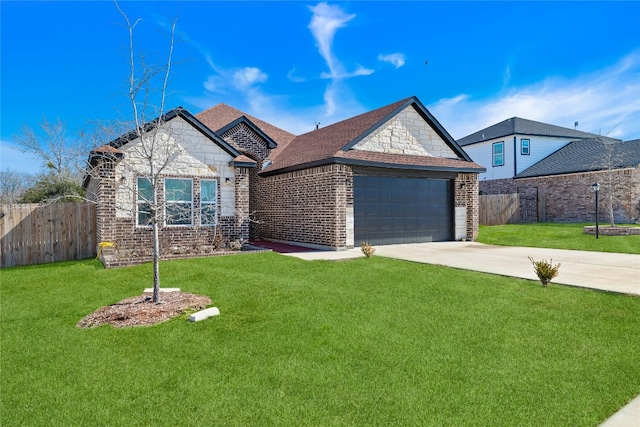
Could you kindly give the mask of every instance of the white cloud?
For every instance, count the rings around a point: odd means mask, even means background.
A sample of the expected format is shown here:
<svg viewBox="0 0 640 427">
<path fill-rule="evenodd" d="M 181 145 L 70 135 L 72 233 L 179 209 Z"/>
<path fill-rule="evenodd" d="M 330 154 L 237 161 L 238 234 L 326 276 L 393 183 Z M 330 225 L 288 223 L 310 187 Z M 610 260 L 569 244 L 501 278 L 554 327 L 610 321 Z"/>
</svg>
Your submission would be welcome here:
<svg viewBox="0 0 640 427">
<path fill-rule="evenodd" d="M 369 75 L 375 72 L 375 70 L 365 68 L 359 65 L 354 71 L 350 72 L 345 72 L 341 74 L 321 73 L 321 79 L 345 79 L 353 77 L 364 76 Z"/>
<path fill-rule="evenodd" d="M 203 83 L 204 93 L 198 97 L 188 97 L 186 101 L 202 109 L 206 109 L 219 102 L 224 102 L 293 133 L 303 133 L 313 130 L 315 122 L 320 122 L 324 126 L 363 112 L 365 108 L 360 104 L 344 81 L 350 78 L 371 75 L 375 71 L 357 64 L 349 71 L 333 53 L 333 43 L 336 32 L 354 19 L 356 15 L 347 13 L 341 8 L 323 2 L 309 8 L 312 15 L 308 27 L 314 37 L 318 51 L 326 63 L 328 71 L 316 74 L 315 79 L 319 78 L 328 80 L 322 99 L 319 104 L 306 107 L 291 109 L 287 96 L 280 96 L 267 93 L 263 84 L 267 82 L 268 75 L 257 67 L 249 67 L 230 69 L 224 69 L 216 65 L 209 53 L 201 45 L 184 36 L 202 55 L 213 71 Z M 296 68 L 291 68 L 286 75 L 289 80 L 298 83 L 309 80 L 298 75 Z"/>
<path fill-rule="evenodd" d="M 258 83 L 263 83 L 267 80 L 268 76 L 258 68 L 254 67 L 245 67 L 245 68 L 238 70 L 233 73 L 233 81 L 235 86 L 239 89 L 246 89 Z"/>
<path fill-rule="evenodd" d="M 514 116 L 572 128 L 575 121 L 579 122 L 579 130 L 627 140 L 640 138 L 640 49 L 626 56 L 612 66 L 570 79 L 557 77 L 550 77 L 542 81 L 527 86 L 507 88 L 496 96 L 484 99 L 472 99 L 469 95 L 463 94 L 436 102 L 428 108 L 456 139 L 460 138 Z"/>
<path fill-rule="evenodd" d="M 292 81 L 296 83 L 306 82 L 305 81 L 307 80 L 305 78 L 301 77 L 296 74 L 296 69 L 295 67 L 291 69 L 290 69 L 287 74 L 287 78 Z"/>
<path fill-rule="evenodd" d="M 320 78 L 332 80 L 327 86 L 323 97 L 324 101 L 324 120 L 335 121 L 338 117 L 343 118 L 341 114 L 352 109 L 348 106 L 358 105 L 354 98 L 346 86 L 339 82 L 343 80 L 354 77 L 370 75 L 375 71 L 358 65 L 354 71 L 347 71 L 345 65 L 333 54 L 333 39 L 338 29 L 346 27 L 348 23 L 354 19 L 357 15 L 346 13 L 340 6 L 329 5 L 324 1 L 308 8 L 313 13 L 308 27 L 315 39 L 320 54 L 326 62 L 329 71 L 320 74 Z"/>
<path fill-rule="evenodd" d="M 324 2 L 308 8 L 312 11 L 312 19 L 308 26 L 315 39 L 320 54 L 325 60 L 329 69 L 329 74 L 333 76 L 344 74 L 343 66 L 335 57 L 332 51 L 332 45 L 334 36 L 338 29 L 345 27 L 348 22 L 355 18 L 356 14 L 347 14 L 338 6 L 331 6 Z"/>
<path fill-rule="evenodd" d="M 394 54 L 389 54 L 385 55 L 381 54 L 378 56 L 378 60 L 392 64 L 396 69 L 400 68 L 401 67 L 405 64 L 406 60 L 406 58 L 404 54 L 400 53 L 392 53 Z"/>
</svg>

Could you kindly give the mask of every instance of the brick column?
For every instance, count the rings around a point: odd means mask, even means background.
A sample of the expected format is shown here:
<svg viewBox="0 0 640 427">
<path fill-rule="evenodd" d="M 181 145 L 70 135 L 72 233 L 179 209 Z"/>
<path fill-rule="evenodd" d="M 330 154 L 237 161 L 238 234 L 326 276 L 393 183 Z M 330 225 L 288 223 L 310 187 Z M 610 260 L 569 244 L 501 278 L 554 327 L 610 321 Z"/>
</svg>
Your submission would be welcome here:
<svg viewBox="0 0 640 427">
<path fill-rule="evenodd" d="M 249 214 L 249 201 L 250 197 L 249 174 L 248 168 L 237 167 L 235 170 L 235 221 L 236 233 L 239 239 L 244 240 L 249 240 L 249 225 L 250 221 Z"/>
</svg>

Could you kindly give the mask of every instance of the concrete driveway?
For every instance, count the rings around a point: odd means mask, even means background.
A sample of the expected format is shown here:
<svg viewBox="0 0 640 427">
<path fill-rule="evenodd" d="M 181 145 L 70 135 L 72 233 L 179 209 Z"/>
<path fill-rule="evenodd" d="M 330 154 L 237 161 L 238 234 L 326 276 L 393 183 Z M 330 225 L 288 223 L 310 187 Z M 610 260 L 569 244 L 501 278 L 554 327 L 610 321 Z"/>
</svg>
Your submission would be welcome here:
<svg viewBox="0 0 640 427">
<path fill-rule="evenodd" d="M 552 260 L 554 264 L 560 262 L 559 276 L 551 282 L 554 283 L 631 294 L 640 295 L 640 255 L 623 254 L 521 247 L 512 247 L 488 245 L 475 242 L 437 242 L 429 243 L 376 246 L 375 255 L 423 263 L 443 265 L 457 268 L 534 280 L 538 280 L 531 263 L 528 258 Z M 312 251 L 286 254 L 308 260 L 321 259 L 343 259 L 363 256 L 359 247 L 345 251 Z"/>
</svg>

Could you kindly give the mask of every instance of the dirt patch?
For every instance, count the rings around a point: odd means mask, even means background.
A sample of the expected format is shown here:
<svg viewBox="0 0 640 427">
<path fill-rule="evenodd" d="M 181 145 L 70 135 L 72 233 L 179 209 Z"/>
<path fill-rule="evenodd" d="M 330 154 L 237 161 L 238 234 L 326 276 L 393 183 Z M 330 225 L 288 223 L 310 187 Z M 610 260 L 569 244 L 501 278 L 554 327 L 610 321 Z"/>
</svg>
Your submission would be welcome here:
<svg viewBox="0 0 640 427">
<path fill-rule="evenodd" d="M 125 299 L 109 306 L 105 306 L 86 316 L 76 325 L 81 328 L 87 328 L 99 326 L 105 324 L 110 324 L 116 327 L 123 327 L 153 325 L 160 323 L 182 314 L 189 310 L 200 310 L 211 304 L 211 299 L 206 296 L 180 292 L 162 292 L 160 295 L 161 303 L 152 303 L 152 293 L 143 293 L 142 295 Z"/>
</svg>

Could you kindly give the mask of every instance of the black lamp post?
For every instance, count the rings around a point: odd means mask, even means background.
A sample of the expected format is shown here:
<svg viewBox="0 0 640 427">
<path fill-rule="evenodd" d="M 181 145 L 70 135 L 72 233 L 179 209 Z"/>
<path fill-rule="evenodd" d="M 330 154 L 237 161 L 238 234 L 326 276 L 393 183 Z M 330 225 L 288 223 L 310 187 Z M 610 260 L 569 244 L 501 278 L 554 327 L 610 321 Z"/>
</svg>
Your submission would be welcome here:
<svg viewBox="0 0 640 427">
<path fill-rule="evenodd" d="M 600 238 L 599 237 L 599 200 L 598 198 L 599 184 L 600 183 L 596 182 L 592 185 L 592 188 L 595 193 L 595 207 L 596 213 L 595 211 L 596 223 L 596 239 Z"/>
</svg>

